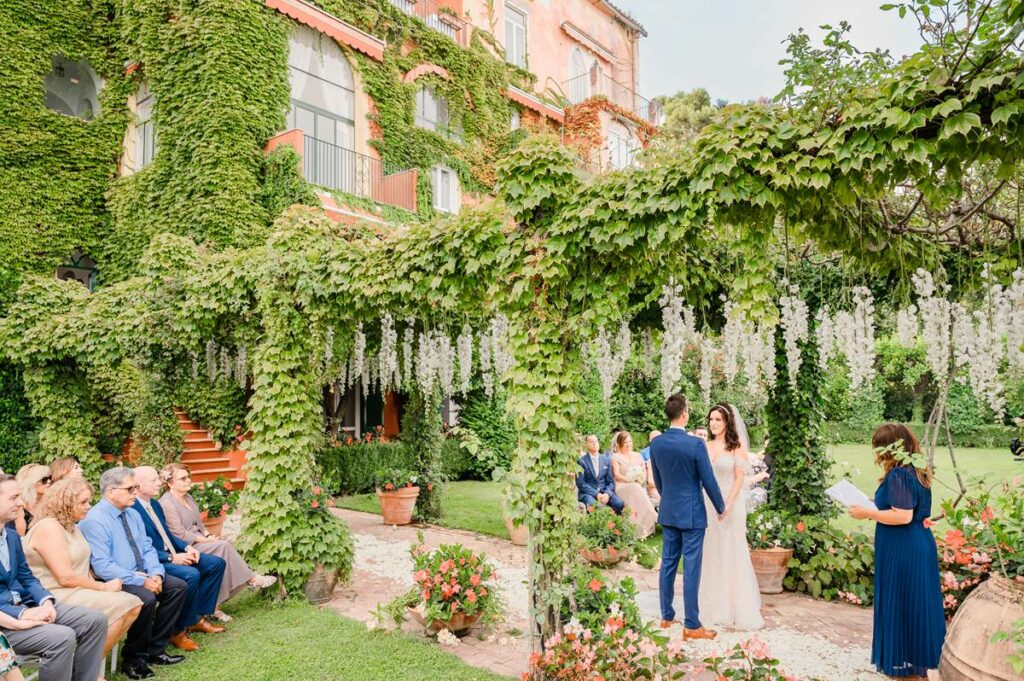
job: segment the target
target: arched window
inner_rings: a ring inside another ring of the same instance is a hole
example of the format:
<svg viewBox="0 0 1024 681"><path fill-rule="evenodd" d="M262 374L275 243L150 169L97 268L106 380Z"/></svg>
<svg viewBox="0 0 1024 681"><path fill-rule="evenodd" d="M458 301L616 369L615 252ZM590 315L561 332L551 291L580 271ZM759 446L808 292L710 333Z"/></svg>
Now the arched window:
<svg viewBox="0 0 1024 681"><path fill-rule="evenodd" d="M450 213L458 213L461 206L461 190L457 174L450 168L443 166L435 166L431 171L431 182L433 197L433 206L435 210Z"/></svg>
<svg viewBox="0 0 1024 681"><path fill-rule="evenodd" d="M98 96L102 86L102 81L87 61L72 62L59 55L55 55L52 60L52 71L44 77L45 96L45 106L64 115L78 117L84 120L91 120L99 113Z"/></svg>
<svg viewBox="0 0 1024 681"><path fill-rule="evenodd" d="M93 290L97 273L96 263L89 256L84 254L81 248L76 247L69 258L56 271L56 279L61 280L74 280L84 285L91 291Z"/></svg>
<svg viewBox="0 0 1024 681"><path fill-rule="evenodd" d="M584 54L579 47L573 49L570 60L568 88L568 96L571 104L577 104L590 97L590 67Z"/></svg>
<svg viewBox="0 0 1024 681"><path fill-rule="evenodd" d="M448 99L438 94L432 86L422 86L416 94L415 124L420 127L444 134L448 133L450 126Z"/></svg>
<svg viewBox="0 0 1024 681"><path fill-rule="evenodd" d="M355 107L354 78L350 64L335 41L305 26L297 26L289 40L289 70L291 86L291 109L288 115L288 127L301 129L305 133L304 154L304 175L310 182L345 191L353 191L356 171L354 111Z"/></svg>
<svg viewBox="0 0 1024 681"><path fill-rule="evenodd" d="M636 146L633 138L628 129L618 121L612 121L609 126L607 143L608 161L611 168L616 169L622 169L633 165L635 160Z"/></svg>

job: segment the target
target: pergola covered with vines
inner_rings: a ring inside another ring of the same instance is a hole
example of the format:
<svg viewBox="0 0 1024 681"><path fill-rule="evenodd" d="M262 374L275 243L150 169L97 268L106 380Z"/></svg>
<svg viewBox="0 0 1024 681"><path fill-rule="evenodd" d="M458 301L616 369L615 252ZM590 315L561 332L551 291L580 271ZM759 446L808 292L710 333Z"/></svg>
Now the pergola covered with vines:
<svg viewBox="0 0 1024 681"><path fill-rule="evenodd" d="M769 251L780 239L849 257L874 274L887 274L934 268L945 248L1019 259L1021 222L1004 201L1008 191L1019 191L1024 150L1024 62L1020 50L1024 2L1005 0L989 4L969 33L958 32L897 65L837 50L828 58L810 58L806 44L794 43L793 86L787 104L735 106L672 160L596 178L581 177L573 154L546 137L530 138L500 164L495 201L452 217L382 233L360 226L338 227L314 208L294 207L277 220L266 244L245 250L205 251L186 237L159 235L151 242L138 275L89 295L81 286L53 280L30 280L0 326L0 343L10 359L24 365L27 392L43 422L41 438L53 452L95 457L82 383L91 372L126 362L154 376L153 408L170 410L169 396L159 394L160 376L200 355L211 337L225 347L245 348L253 395L242 545L257 568L280 574L289 590L298 589L316 562L347 569L352 551L344 525L327 514L310 514L295 496L311 484L314 445L321 433L320 390L349 367L352 352L366 353L366 339L380 344L375 379L385 387L413 380L429 408L454 380L451 365L435 361L451 335L488 338L486 367L477 356L473 370L499 370L520 436L517 463L532 560L530 587L539 637L558 629L558 585L574 553L575 417L584 362L583 345L667 295L666 306L698 303L712 292L711 280L727 283L738 314L750 324L776 324L778 287ZM414 371L412 345L399 357L395 319L419 338ZM734 271L720 270L724 253L743 265ZM830 70L832 89L818 87Z"/></svg>

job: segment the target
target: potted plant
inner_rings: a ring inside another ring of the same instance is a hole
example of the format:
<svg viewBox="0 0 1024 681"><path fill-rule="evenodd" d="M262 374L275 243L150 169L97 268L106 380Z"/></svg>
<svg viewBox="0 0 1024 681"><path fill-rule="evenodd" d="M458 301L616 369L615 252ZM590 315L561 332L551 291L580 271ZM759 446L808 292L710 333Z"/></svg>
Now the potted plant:
<svg viewBox="0 0 1024 681"><path fill-rule="evenodd" d="M191 489L191 494L199 509L201 517L206 528L211 534L220 534L224 523L225 517L234 511L238 502L238 493L227 478L222 476L213 481L198 483Z"/></svg>
<svg viewBox="0 0 1024 681"><path fill-rule="evenodd" d="M418 543L409 548L413 561L413 578L417 584L410 591L377 610L378 619L386 615L398 625L409 614L430 632L435 634L447 629L456 634L465 632L476 623L489 624L501 617L502 609L496 586L497 575L485 556L461 545L442 545L433 551L428 551L423 544L423 533L419 532Z"/></svg>
<svg viewBox="0 0 1024 681"><path fill-rule="evenodd" d="M339 570L330 568L318 561L304 586L304 592L309 602L313 604L321 604L330 600L339 578ZM313 485L310 490L293 493L293 496L302 508L311 516L319 516L330 513L329 509L335 506L333 498L318 485Z"/></svg>
<svg viewBox="0 0 1024 681"><path fill-rule="evenodd" d="M752 563L761 593L770 594L781 593L783 589L783 582L789 569L788 564L793 555L793 544L796 532L801 531L801 523L776 510L761 506L747 518L747 539Z"/></svg>
<svg viewBox="0 0 1024 681"><path fill-rule="evenodd" d="M938 671L944 681L1006 681L1019 678L1020 669L1014 669L1015 656L1021 655L1012 636L1007 635L1024 617L1024 498L1018 484L1005 483L997 494L986 491L973 495L957 508L947 501L942 504L950 528L937 541L942 585L947 613L955 612L948 626Z"/></svg>
<svg viewBox="0 0 1024 681"><path fill-rule="evenodd" d="M618 515L607 506L595 506L588 510L581 521L579 531L583 544L580 550L581 555L592 564L610 566L629 556L631 550L637 543L636 531L632 523L623 516Z"/></svg>
<svg viewBox="0 0 1024 681"><path fill-rule="evenodd" d="M375 474L375 485L384 523L394 525L405 525L410 523L417 498L420 492L421 476L403 469L386 468L378 470Z"/></svg>
<svg viewBox="0 0 1024 681"><path fill-rule="evenodd" d="M525 502L525 492L521 478L502 468L496 468L492 474L494 481L506 483L502 489L502 506L504 523L509 534L510 541L515 545L525 546L528 541L528 527L524 524L518 523L512 518L522 518L529 512L530 508Z"/></svg>

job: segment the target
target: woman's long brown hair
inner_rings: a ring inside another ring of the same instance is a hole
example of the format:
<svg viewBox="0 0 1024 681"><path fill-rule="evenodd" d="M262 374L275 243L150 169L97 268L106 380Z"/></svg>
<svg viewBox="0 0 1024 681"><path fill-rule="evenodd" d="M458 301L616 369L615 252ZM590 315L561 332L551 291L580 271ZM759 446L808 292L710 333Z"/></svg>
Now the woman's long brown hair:
<svg viewBox="0 0 1024 681"><path fill-rule="evenodd" d="M897 467L904 466L911 466L915 472L918 479L925 488L930 488L933 472L929 466L921 468L899 460L893 450L896 443L901 443L900 448L909 455L919 456L921 452L919 441L911 430L902 423L885 423L877 428L872 435L872 447L875 454L876 465L882 466L883 474L880 480L884 480L890 471Z"/></svg>
<svg viewBox="0 0 1024 681"><path fill-rule="evenodd" d="M719 404L713 407L708 413L708 427L709 435L711 431L709 422L711 414L717 411L722 417L725 427L723 434L724 436L725 451L734 451L740 448L741 444L731 410L727 405ZM716 439L715 435L711 434L711 439Z"/></svg>

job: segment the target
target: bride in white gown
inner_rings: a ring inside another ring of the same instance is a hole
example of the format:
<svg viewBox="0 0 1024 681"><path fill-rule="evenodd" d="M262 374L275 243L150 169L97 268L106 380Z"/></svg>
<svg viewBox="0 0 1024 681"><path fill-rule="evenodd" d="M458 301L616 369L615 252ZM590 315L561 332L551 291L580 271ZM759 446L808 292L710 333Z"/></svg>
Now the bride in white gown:
<svg viewBox="0 0 1024 681"><path fill-rule="evenodd" d="M700 616L705 624L745 630L761 629L764 621L760 613L761 599L746 540L746 478L753 473L745 440L746 434L735 408L728 405L718 404L708 414L709 439L707 445L715 477L725 497L727 513L721 522L709 522L704 541L702 573L699 595ZM714 519L716 515L709 499L705 495L708 517ZM738 424L743 431L743 440L737 429Z"/></svg>

